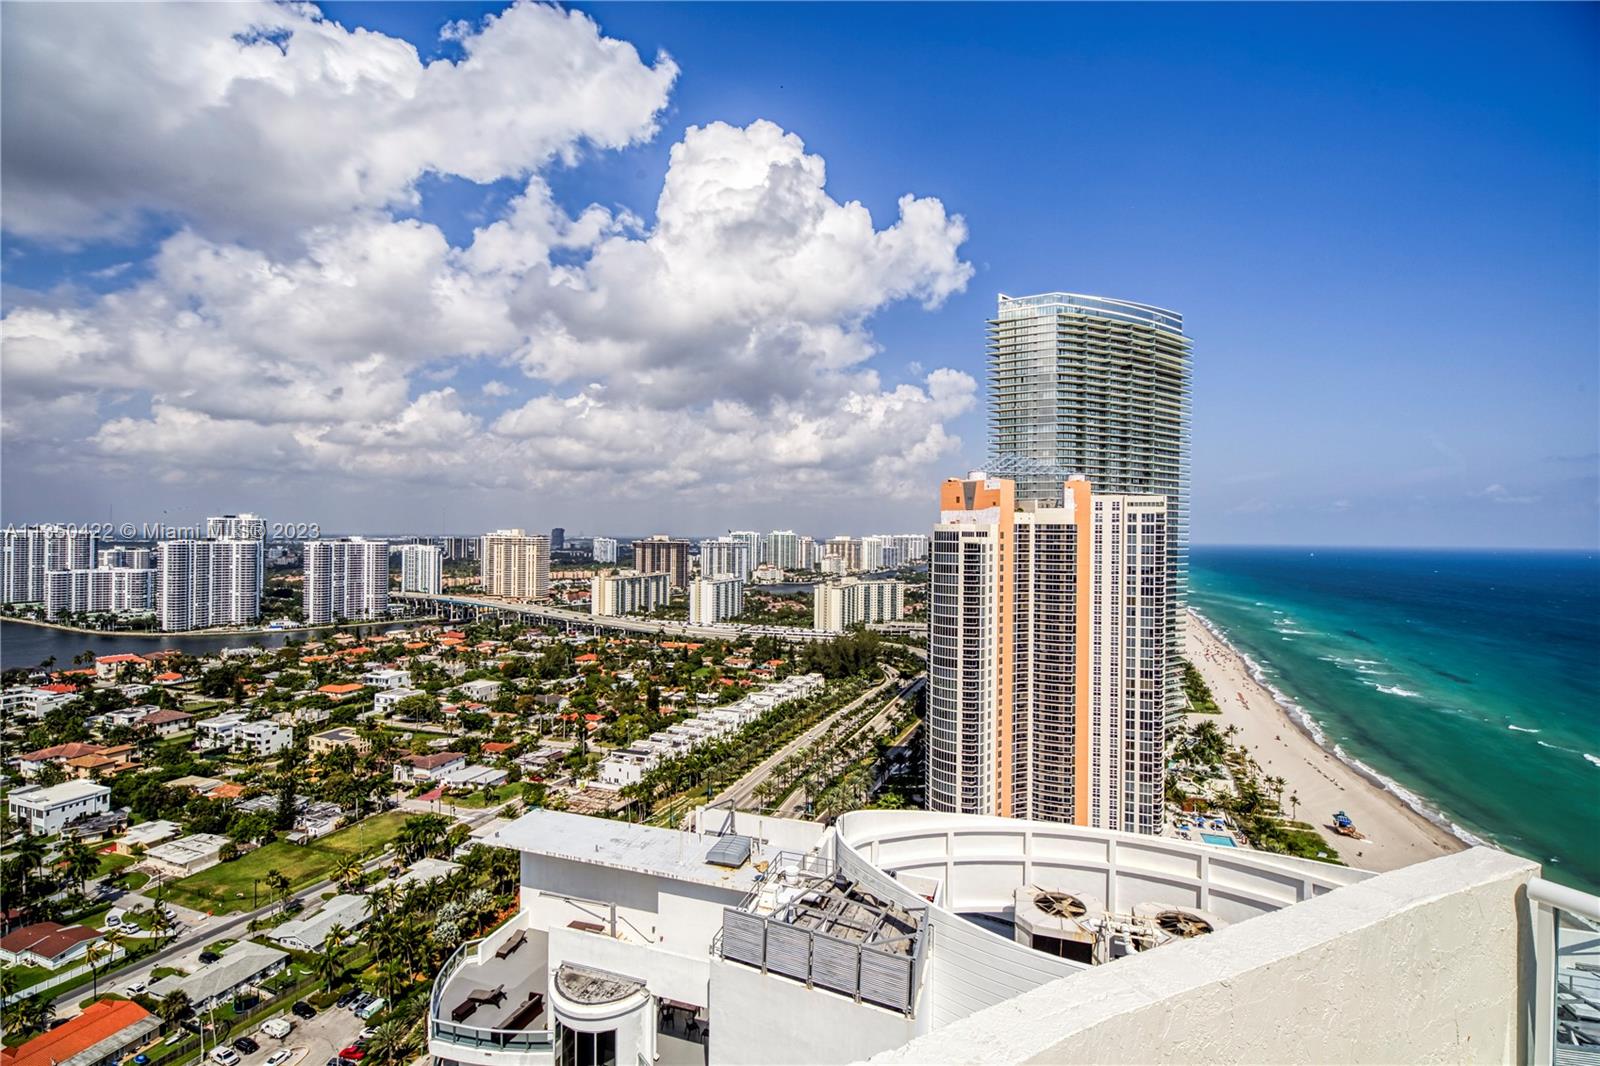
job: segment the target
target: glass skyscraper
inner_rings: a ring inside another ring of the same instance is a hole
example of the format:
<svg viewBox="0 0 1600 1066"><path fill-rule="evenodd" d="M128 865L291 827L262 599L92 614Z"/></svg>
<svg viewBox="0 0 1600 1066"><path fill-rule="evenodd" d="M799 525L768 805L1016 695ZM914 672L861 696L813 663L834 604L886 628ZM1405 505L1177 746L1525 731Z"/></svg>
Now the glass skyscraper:
<svg viewBox="0 0 1600 1066"><path fill-rule="evenodd" d="M999 296L996 317L988 322L990 456L986 472L1015 481L1017 500L1036 499L1059 505L1065 478L1078 473L1087 477L1096 493L1165 496L1168 502L1169 630L1167 712L1181 710L1183 697L1178 663L1187 586L1187 520L1191 351L1180 314L1154 306L1111 298L1065 293L1048 293L1021 297Z"/></svg>

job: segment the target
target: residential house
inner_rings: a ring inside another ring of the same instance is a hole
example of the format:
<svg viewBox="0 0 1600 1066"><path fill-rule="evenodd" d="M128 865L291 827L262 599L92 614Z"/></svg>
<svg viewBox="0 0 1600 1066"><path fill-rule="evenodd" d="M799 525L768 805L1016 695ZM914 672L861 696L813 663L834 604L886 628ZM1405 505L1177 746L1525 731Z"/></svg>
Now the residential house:
<svg viewBox="0 0 1600 1066"><path fill-rule="evenodd" d="M344 747L352 748L360 755L365 755L370 751L371 745L355 728L340 726L309 736L308 741L309 751L313 754L325 754L336 749Z"/></svg>
<svg viewBox="0 0 1600 1066"><path fill-rule="evenodd" d="M97 657L94 668L96 677L101 680L110 680L120 676L128 670L141 668L149 665L149 661L140 655L123 653Z"/></svg>
<svg viewBox="0 0 1600 1066"><path fill-rule="evenodd" d="M284 968L291 957L286 952L247 940L242 940L228 947L217 961L203 966L188 975L169 975L150 986L147 994L156 999L163 999L176 991L182 991L196 1011L204 1011L231 998L238 992L264 981Z"/></svg>
<svg viewBox="0 0 1600 1066"><path fill-rule="evenodd" d="M162 1021L137 1003L119 999L102 999L92 1004L76 1016L16 1046L0 1049L0 1066L114 1066L160 1030Z"/></svg>
<svg viewBox="0 0 1600 1066"><path fill-rule="evenodd" d="M66 826L83 819L109 812L111 792L110 787L87 781L72 781L48 787L28 786L10 791L8 799L11 818L35 834L55 834Z"/></svg>
<svg viewBox="0 0 1600 1066"><path fill-rule="evenodd" d="M46 921L32 924L13 931L0 940L0 961L13 965L34 966L54 971L82 962L86 957L90 946L103 940L103 935L99 929L81 925L64 926L54 922Z"/></svg>
<svg viewBox="0 0 1600 1066"><path fill-rule="evenodd" d="M217 834L196 834L165 843L147 849L144 861L146 865L175 879L184 877L218 864L221 860L221 852L230 842L228 837Z"/></svg>
<svg viewBox="0 0 1600 1066"><path fill-rule="evenodd" d="M131 826L114 844L114 850L120 854L130 855L140 848L146 849L175 838L182 831L179 822L167 820L155 820Z"/></svg>
<svg viewBox="0 0 1600 1066"><path fill-rule="evenodd" d="M316 689L317 693L328 697L332 702L339 703L351 698L363 692L367 686L360 683L352 682L348 683L330 683L322 685Z"/></svg>
<svg viewBox="0 0 1600 1066"><path fill-rule="evenodd" d="M374 696L373 706L375 711L383 715L392 715L397 704L403 700L414 696L427 695L421 690L412 688L402 687L388 689L377 692Z"/></svg>
<svg viewBox="0 0 1600 1066"><path fill-rule="evenodd" d="M447 751L423 755L410 755L397 760L393 768L393 779L396 783L405 784L439 781L451 771L460 769L468 765L465 753Z"/></svg>
<svg viewBox="0 0 1600 1066"><path fill-rule="evenodd" d="M163 738L175 736L188 731L193 728L195 716L186 712L167 709L158 709L148 713L135 722L136 728L149 729L158 737Z"/></svg>
<svg viewBox="0 0 1600 1066"><path fill-rule="evenodd" d="M369 916L368 900L365 896L353 894L340 894L331 898L311 916L298 918L282 924L268 934L268 938L289 949L311 952L320 951L330 930L336 926L342 927L346 932L353 932L366 922Z"/></svg>

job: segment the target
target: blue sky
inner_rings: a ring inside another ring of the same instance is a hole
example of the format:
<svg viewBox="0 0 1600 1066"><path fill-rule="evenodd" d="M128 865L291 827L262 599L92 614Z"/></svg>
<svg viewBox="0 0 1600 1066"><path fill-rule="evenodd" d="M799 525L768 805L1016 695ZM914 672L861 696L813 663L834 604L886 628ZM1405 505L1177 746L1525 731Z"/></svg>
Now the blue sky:
<svg viewBox="0 0 1600 1066"><path fill-rule="evenodd" d="M909 293L838 311L878 349L850 370L875 372L870 388L826 369L786 394L730 393L760 418L888 398L903 388L933 397L928 372L947 367L977 380L977 395L928 408L953 443L934 449L909 422L884 425L882 448L923 459L901 465L852 447L801 471L792 455L740 482L686 467L650 486L641 466L589 459L583 492L509 481L463 486L448 473L432 482L427 509L467 522L635 531L773 524L826 533L926 525L937 478L982 462L983 323L997 292L1082 291L1147 301L1182 311L1194 342L1193 536L1196 542L1595 547L1597 538L1600 249L1598 245L1600 18L1592 5L718 5L579 4L607 38L632 43L646 65L665 52L678 69L650 134L615 150L581 142L570 157L487 181L420 175L418 205L386 207L387 220L417 218L463 249L539 172L568 216L595 202L652 230L671 152L694 126L773 122L826 162L826 193L837 205L859 200L880 232L895 222L901 195L935 199L967 227L953 254L972 269L958 285L942 247L891 284ZM131 516L142 500L200 510L244 484L261 510L311 507L326 524L437 525L403 475L335 451L325 431L276 420L271 438L318 436L317 448L241 472L189 477L205 457L130 449L126 440L159 438L169 380L110 396L99 390L81 424L81 466L32 460L28 433L9 438L4 518L37 521L103 497ZM158 243L187 228L290 260L296 236L197 226L177 200L109 238L7 228L6 309L94 305L94 295L149 279ZM404 402L448 382L460 440L522 409L522 424L561 425L527 404L541 393L572 402L581 383L496 351L462 360L443 350L408 363ZM323 4L328 20L409 40L426 60L464 54L439 28L499 6ZM869 460L875 489L842 515L830 496ZM723 373L672 400L703 424ZM530 467L569 454L549 446L508 463ZM219 439L257 441L235 412ZM584 263L588 247L550 252L549 264ZM307 477L318 455L341 470L339 478ZM796 491L736 496L793 476ZM706 492L668 490L664 483L702 477ZM492 380L508 390L464 404ZM604 379L609 397L622 395L621 374ZM6 93L5 118L28 104ZM929 478L926 501L906 488ZM374 427L402 424L377 411Z"/></svg>

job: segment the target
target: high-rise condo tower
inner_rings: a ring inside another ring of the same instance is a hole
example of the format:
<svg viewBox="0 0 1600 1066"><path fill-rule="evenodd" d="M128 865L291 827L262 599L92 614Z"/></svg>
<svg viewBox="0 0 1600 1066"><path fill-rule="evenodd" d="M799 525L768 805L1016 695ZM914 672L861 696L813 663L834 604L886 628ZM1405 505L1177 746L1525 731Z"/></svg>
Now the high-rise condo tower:
<svg viewBox="0 0 1600 1066"><path fill-rule="evenodd" d="M1163 495L1167 501L1168 625L1166 714L1177 714L1183 705L1179 660L1187 580L1187 521L1191 352L1181 314L1150 305L1112 298L1056 292L1022 297L999 296L996 317L988 322L990 459L985 472L1014 480L1017 498L1059 503L1063 481L1075 473L1087 477L1097 494Z"/></svg>

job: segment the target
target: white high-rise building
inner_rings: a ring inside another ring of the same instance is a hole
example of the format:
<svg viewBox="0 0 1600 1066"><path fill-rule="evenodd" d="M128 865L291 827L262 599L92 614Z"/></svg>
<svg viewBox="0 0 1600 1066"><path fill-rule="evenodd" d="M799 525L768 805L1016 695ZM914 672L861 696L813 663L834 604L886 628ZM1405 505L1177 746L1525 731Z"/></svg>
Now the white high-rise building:
<svg viewBox="0 0 1600 1066"><path fill-rule="evenodd" d="M728 535L733 539L743 541L747 546L752 571L758 566L767 561L766 550L766 537L758 531L731 531Z"/></svg>
<svg viewBox="0 0 1600 1066"><path fill-rule="evenodd" d="M8 527L4 532L3 558L0 562L0 599L8 603L43 603L46 597L46 573L59 570L86 570L95 566L96 534L60 524L22 527Z"/></svg>
<svg viewBox="0 0 1600 1066"><path fill-rule="evenodd" d="M1170 545L1166 496L1093 494L1093 574L1090 772L1090 826L1147 834L1159 833L1163 827L1167 654L1170 568L1167 555Z"/></svg>
<svg viewBox="0 0 1600 1066"><path fill-rule="evenodd" d="M591 579L591 616L618 616L639 612L650 612L670 601L670 574L664 572L646 573L630 570L623 570L610 573L597 575Z"/></svg>
<svg viewBox="0 0 1600 1066"><path fill-rule="evenodd" d="M722 573L707 577L699 577L691 581L689 592L689 621L691 625L708 625L736 617L743 612L743 578L735 574Z"/></svg>
<svg viewBox="0 0 1600 1066"><path fill-rule="evenodd" d="M264 541L266 537L266 524L260 516L248 513L207 517L206 539L253 540Z"/></svg>
<svg viewBox="0 0 1600 1066"><path fill-rule="evenodd" d="M244 539L211 540L180 539L157 542L156 551L156 609L163 631L194 629L227 625L246 625L259 619L265 548L260 540Z"/></svg>
<svg viewBox="0 0 1600 1066"><path fill-rule="evenodd" d="M826 556L842 559L846 572L856 572L862 570L862 542L848 536L841 535L829 539L825 545Z"/></svg>
<svg viewBox="0 0 1600 1066"><path fill-rule="evenodd" d="M123 567L135 569L154 568L154 553L148 548L115 547L101 550L97 553L97 567Z"/></svg>
<svg viewBox="0 0 1600 1066"><path fill-rule="evenodd" d="M750 557L748 544L743 540L728 536L702 540L699 544L700 573L705 576L731 574L747 580L756 564Z"/></svg>
<svg viewBox="0 0 1600 1066"><path fill-rule="evenodd" d="M482 585L487 594L511 599L538 600L548 597L550 588L550 542L546 535L529 535L522 529L504 529L483 535L479 556Z"/></svg>
<svg viewBox="0 0 1600 1066"><path fill-rule="evenodd" d="M614 538L597 536L592 539L592 558L597 563L616 563L618 554L618 541Z"/></svg>
<svg viewBox="0 0 1600 1066"><path fill-rule="evenodd" d="M155 570L153 566L100 566L88 569L46 571L45 599L46 617L53 620L68 614L83 613L148 614L155 608Z"/></svg>
<svg viewBox="0 0 1600 1066"><path fill-rule="evenodd" d="M767 535L764 561L782 570L794 570L800 568L799 553L799 537L791 531L773 531Z"/></svg>
<svg viewBox="0 0 1600 1066"><path fill-rule="evenodd" d="M929 537L925 534L895 534L889 538L894 547L899 551L899 565L908 565L927 559L929 552Z"/></svg>
<svg viewBox="0 0 1600 1066"><path fill-rule="evenodd" d="M401 578L400 591L425 594L439 594L442 589L442 548L433 545L407 544L400 547Z"/></svg>
<svg viewBox="0 0 1600 1066"><path fill-rule="evenodd" d="M901 620L903 616L903 583L893 580L869 580L848 577L821 582L814 587L814 629L823 632L841 632L855 625Z"/></svg>
<svg viewBox="0 0 1600 1066"><path fill-rule="evenodd" d="M340 619L367 620L387 617L389 594L389 546L386 542L356 538L305 541L304 547L303 605L307 625L323 625Z"/></svg>

